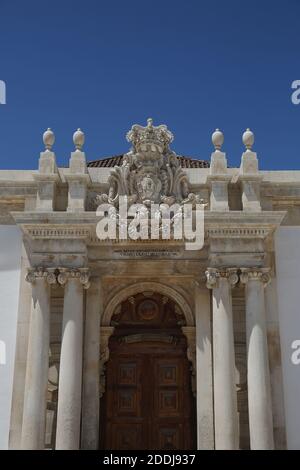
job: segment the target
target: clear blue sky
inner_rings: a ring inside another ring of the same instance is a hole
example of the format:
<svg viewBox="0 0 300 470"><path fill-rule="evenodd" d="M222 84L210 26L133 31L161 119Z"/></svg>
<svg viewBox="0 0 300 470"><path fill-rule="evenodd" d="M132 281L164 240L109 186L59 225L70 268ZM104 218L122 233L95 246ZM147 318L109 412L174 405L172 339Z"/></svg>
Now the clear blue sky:
<svg viewBox="0 0 300 470"><path fill-rule="evenodd" d="M296 106L291 103L291 83L300 77L300 0L225 0L79 0L0 0L0 79L7 83L7 105L0 105L0 169L36 169L39 153L43 148L41 134L49 126L56 134L55 151L59 165L66 165L73 147L72 134L80 126L86 133L85 152L89 160L126 152L129 147L124 135L133 123L146 123L147 117L152 117L155 124L164 123L176 134L173 149L180 154L208 160L212 151L211 133L218 126L225 134L225 148L230 166L238 166L243 148L240 136L247 126L255 132L256 141L255 146L262 169L300 169L300 105Z"/></svg>

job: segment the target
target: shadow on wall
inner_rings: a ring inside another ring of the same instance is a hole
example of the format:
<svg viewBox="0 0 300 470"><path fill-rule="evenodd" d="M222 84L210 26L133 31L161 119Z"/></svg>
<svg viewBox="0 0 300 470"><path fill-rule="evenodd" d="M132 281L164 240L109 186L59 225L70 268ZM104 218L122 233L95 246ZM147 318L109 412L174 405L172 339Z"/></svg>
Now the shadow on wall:
<svg viewBox="0 0 300 470"><path fill-rule="evenodd" d="M6 363L6 345L4 341L2 340L0 340L0 365L5 365Z"/></svg>
<svg viewBox="0 0 300 470"><path fill-rule="evenodd" d="M0 271L15 271L19 269L20 265L20 252L17 248L19 246L21 235L19 228L15 227L9 226L1 226L1 234L0 255Z"/></svg>

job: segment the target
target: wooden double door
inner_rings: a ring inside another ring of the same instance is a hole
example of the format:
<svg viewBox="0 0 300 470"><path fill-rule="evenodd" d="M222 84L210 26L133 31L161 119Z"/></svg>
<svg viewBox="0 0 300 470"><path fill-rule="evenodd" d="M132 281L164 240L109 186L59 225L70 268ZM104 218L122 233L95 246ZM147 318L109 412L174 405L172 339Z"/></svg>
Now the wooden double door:
<svg viewBox="0 0 300 470"><path fill-rule="evenodd" d="M102 445L105 449L120 450L182 450L195 448L195 402L191 390L190 364L186 356L186 347L182 347L180 340L178 345L161 343L152 339L150 342L142 341L136 343L116 346L111 352L106 371L106 391L103 403L101 400L102 416L101 426Z"/></svg>

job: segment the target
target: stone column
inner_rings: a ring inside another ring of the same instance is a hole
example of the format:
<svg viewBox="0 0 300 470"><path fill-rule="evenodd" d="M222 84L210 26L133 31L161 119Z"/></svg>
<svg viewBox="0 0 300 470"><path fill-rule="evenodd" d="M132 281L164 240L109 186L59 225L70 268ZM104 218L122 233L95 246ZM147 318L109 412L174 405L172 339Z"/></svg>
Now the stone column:
<svg viewBox="0 0 300 470"><path fill-rule="evenodd" d="M32 297L32 288L30 283L26 281L26 276L30 265L26 251L24 241L22 245L21 266L21 272L19 297L18 306L18 314L17 331L15 355L12 398L9 438L9 450L18 450L21 446L21 438L23 414L25 384L28 344L30 320Z"/></svg>
<svg viewBox="0 0 300 470"><path fill-rule="evenodd" d="M202 450L210 450L214 449L213 394L212 361L211 326L211 317L210 294L207 289L201 289L196 282L195 289L195 311L196 333L196 387L197 409L197 449Z"/></svg>
<svg viewBox="0 0 300 470"><path fill-rule="evenodd" d="M268 268L248 268L242 269L241 279L246 285L246 323L247 345L247 371L250 441L251 449L260 450L274 449L272 410L272 406L270 388L270 379L266 325L265 310L264 287L269 281L270 277Z"/></svg>
<svg viewBox="0 0 300 470"><path fill-rule="evenodd" d="M81 448L87 450L94 449L98 449L99 443L99 408L100 394L99 390L100 380L99 362L100 358L100 321L102 312L101 289L100 279L96 278L91 281L91 285L87 293L86 307L85 328L84 354L83 381L82 419L82 427Z"/></svg>
<svg viewBox="0 0 300 470"><path fill-rule="evenodd" d="M27 281L32 283L32 300L29 333L25 387L22 430L21 441L21 449L44 449L46 406L48 376L49 360L50 324L50 288L49 284L56 282L56 276L50 271L46 271L42 269L30 269L26 277Z"/></svg>
<svg viewBox="0 0 300 470"><path fill-rule="evenodd" d="M60 273L58 276L58 282L65 287L63 314L62 343L61 350L58 395L57 430L56 431L56 449L65 450L74 450L79 449L81 409L82 365L83 343L83 287L87 288L89 286L88 277L88 269L81 268L72 270L60 269Z"/></svg>
<svg viewBox="0 0 300 470"><path fill-rule="evenodd" d="M206 273L207 277L207 287L212 289L213 307L213 348L214 382L215 438L215 448L229 450L238 448L238 426L237 399L235 379L235 364L234 345L233 322L232 309L231 288L238 280L238 276L235 269L225 269L220 270L213 268L208 268Z"/></svg>

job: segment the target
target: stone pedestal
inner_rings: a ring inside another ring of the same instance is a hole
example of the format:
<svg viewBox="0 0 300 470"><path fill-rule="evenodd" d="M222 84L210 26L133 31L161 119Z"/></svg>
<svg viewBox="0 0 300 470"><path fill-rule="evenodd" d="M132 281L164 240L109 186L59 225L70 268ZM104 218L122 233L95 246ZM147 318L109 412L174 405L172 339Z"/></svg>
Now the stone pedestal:
<svg viewBox="0 0 300 470"><path fill-rule="evenodd" d="M71 153L69 172L65 176L68 183L69 188L68 195L68 204L67 211L74 212L80 212L85 210L86 194L87 188L90 178L87 172L85 154L79 150L75 150L77 151Z"/></svg>
<svg viewBox="0 0 300 470"><path fill-rule="evenodd" d="M258 165L258 161L256 153L251 151L252 150L248 150L243 153L241 162L239 178L242 188L242 203L244 211L257 212L261 211L260 194L260 184L263 178L263 176L259 174Z"/></svg>
<svg viewBox="0 0 300 470"><path fill-rule="evenodd" d="M213 353L214 375L215 448L227 450L238 448L238 428L237 397L235 381L235 366L234 343L231 290L231 286L239 280L235 269L218 270L210 267L207 271L207 286L212 289L213 305Z"/></svg>
<svg viewBox="0 0 300 470"><path fill-rule="evenodd" d="M51 212L54 210L55 196L56 185L59 180L59 176L58 171L56 165L56 161L54 152L47 150L40 153L39 165L39 169L38 173L34 173L33 176L37 183L38 188L37 192L36 209L38 211L47 212Z"/></svg>
<svg viewBox="0 0 300 470"><path fill-rule="evenodd" d="M211 160L210 173L208 177L208 182L211 186L210 203L210 211L229 211L228 198L228 184L231 178L227 173L227 163L226 154L220 151L221 150L217 150L211 154Z"/></svg>

